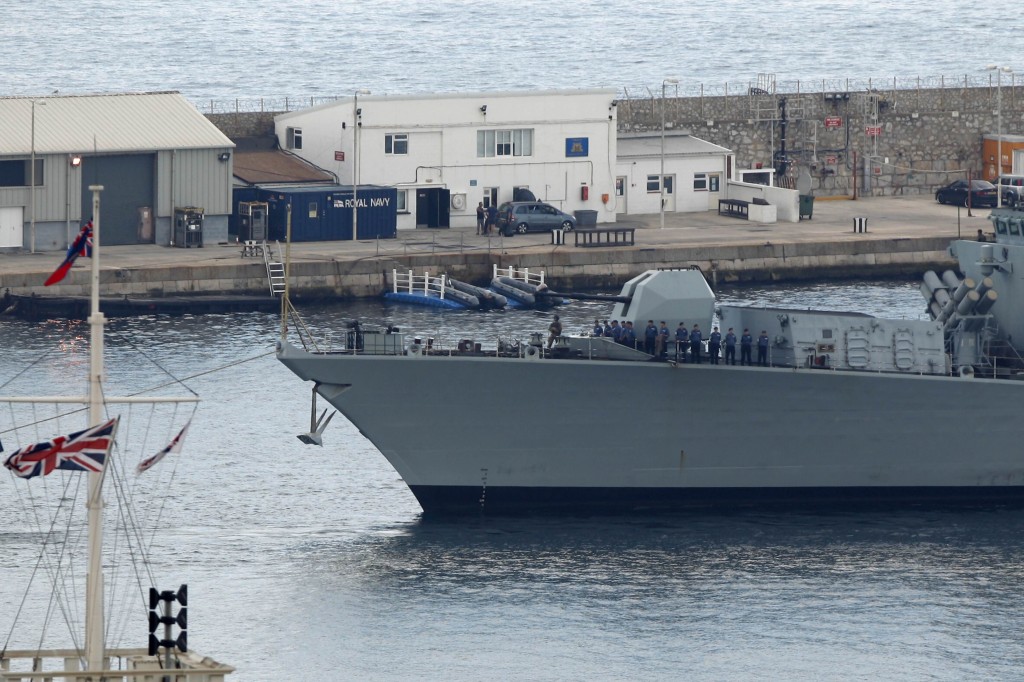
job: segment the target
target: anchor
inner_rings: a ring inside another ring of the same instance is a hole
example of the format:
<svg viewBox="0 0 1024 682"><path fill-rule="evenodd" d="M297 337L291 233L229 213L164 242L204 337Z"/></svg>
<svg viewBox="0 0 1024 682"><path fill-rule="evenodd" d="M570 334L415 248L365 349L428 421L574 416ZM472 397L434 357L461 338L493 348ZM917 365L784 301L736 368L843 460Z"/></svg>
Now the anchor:
<svg viewBox="0 0 1024 682"><path fill-rule="evenodd" d="M311 427L310 432L298 435L297 438L305 444L317 445L322 447L322 433L338 410L333 411L328 417L326 408L317 419L317 389L318 383L313 386L312 393L311 416Z"/></svg>

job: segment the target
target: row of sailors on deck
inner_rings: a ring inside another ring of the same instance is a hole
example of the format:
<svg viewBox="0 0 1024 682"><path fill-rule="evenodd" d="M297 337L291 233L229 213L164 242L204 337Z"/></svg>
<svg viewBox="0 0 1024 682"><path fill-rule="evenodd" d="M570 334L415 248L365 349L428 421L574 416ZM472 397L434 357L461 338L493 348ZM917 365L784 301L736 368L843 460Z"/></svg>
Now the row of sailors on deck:
<svg viewBox="0 0 1024 682"><path fill-rule="evenodd" d="M592 336L609 337L620 343L666 360L670 343L674 336L676 361L701 364L704 338L698 324L694 324L691 329L687 329L685 322L680 322L673 335L664 320L656 327L653 320L649 320L641 338L637 336L632 321L625 321L620 325L617 320L601 322L595 318ZM752 351L755 341L749 329L744 329L743 334L738 338L731 326L723 336L716 325L707 339L707 350L711 364L719 364L719 356L724 344L726 364L736 365L736 347L738 342L741 353L740 365L752 365ZM765 329L756 340L759 366L768 366L767 356L770 340Z"/></svg>

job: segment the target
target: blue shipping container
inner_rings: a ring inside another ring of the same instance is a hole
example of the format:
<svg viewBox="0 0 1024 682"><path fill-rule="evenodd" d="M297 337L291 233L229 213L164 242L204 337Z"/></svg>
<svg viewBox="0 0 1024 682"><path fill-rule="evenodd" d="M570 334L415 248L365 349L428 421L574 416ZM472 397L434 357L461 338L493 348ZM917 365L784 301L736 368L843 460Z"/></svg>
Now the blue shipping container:
<svg viewBox="0 0 1024 682"><path fill-rule="evenodd" d="M282 241L286 240L287 220L287 207L291 205L291 238L293 242L328 241L352 241L353 187L340 185L304 187L260 185L254 198L248 188L235 189L235 205L243 199L268 202L268 239ZM395 238L397 233L397 192L395 188L359 185L356 193L358 236L360 240ZM239 198L241 192L245 193L246 199Z"/></svg>

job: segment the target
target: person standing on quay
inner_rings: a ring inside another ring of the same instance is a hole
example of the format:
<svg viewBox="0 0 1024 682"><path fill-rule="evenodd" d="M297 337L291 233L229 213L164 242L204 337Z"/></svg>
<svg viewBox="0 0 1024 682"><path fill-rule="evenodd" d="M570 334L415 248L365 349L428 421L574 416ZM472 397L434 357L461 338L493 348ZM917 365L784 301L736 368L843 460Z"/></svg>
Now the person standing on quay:
<svg viewBox="0 0 1024 682"><path fill-rule="evenodd" d="M740 340L741 350L741 365L752 366L752 350L753 338L748 329L745 328Z"/></svg>
<svg viewBox="0 0 1024 682"><path fill-rule="evenodd" d="M702 335L698 324L694 324L689 336L691 357L691 361L697 364L701 364L701 347Z"/></svg>
<svg viewBox="0 0 1024 682"><path fill-rule="evenodd" d="M709 353L710 363L714 365L718 365L720 352L722 335L719 331L718 327L714 327L709 339Z"/></svg>
<svg viewBox="0 0 1024 682"><path fill-rule="evenodd" d="M483 202L479 202L476 209L477 223L477 235L483 235L486 216L486 211L483 205Z"/></svg>
<svg viewBox="0 0 1024 682"><path fill-rule="evenodd" d="M758 349L758 365L768 367L768 362L767 358L769 343L769 338L765 329L764 331L763 329L757 341Z"/></svg>
<svg viewBox="0 0 1024 682"><path fill-rule="evenodd" d="M729 328L725 337L725 364L736 365L736 344L737 338L732 328Z"/></svg>

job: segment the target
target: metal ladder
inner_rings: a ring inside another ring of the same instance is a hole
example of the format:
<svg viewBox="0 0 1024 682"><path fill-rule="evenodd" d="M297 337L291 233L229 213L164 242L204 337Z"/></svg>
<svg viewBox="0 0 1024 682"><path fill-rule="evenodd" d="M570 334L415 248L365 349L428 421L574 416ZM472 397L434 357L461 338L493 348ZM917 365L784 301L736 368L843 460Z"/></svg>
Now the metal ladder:
<svg viewBox="0 0 1024 682"><path fill-rule="evenodd" d="M263 251L268 277L270 292L271 296L276 297L284 294L286 282L284 265L275 254L273 247L268 243L264 241ZM280 253L280 245L277 241L277 249L276 253Z"/></svg>

